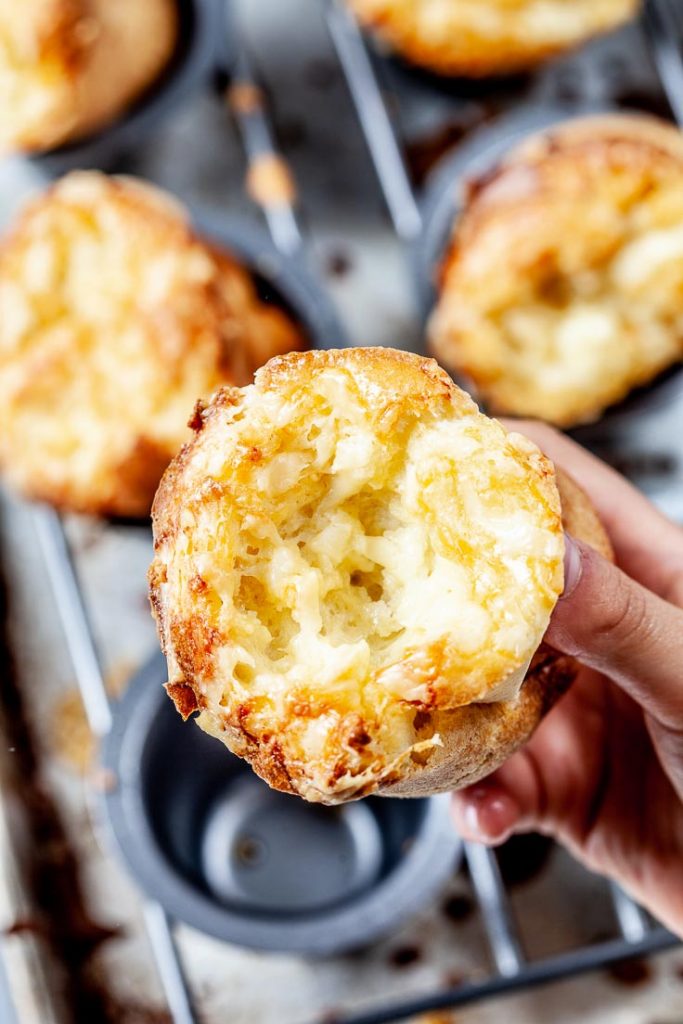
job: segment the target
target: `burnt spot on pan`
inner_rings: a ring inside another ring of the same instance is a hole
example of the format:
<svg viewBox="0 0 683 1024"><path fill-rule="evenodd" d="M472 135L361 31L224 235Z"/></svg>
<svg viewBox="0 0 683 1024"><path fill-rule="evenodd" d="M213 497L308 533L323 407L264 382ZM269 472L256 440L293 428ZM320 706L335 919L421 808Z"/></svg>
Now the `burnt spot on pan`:
<svg viewBox="0 0 683 1024"><path fill-rule="evenodd" d="M322 260L323 270L326 276L330 278L340 279L348 276L354 268L354 262L351 253L349 249L340 245L332 247L323 255Z"/></svg>
<svg viewBox="0 0 683 1024"><path fill-rule="evenodd" d="M647 960L642 958L630 958L615 963L606 968L606 973L612 981L625 987L637 987L645 985L653 980L653 968Z"/></svg>
<svg viewBox="0 0 683 1024"><path fill-rule="evenodd" d="M456 924L460 924L471 918L475 910L475 905L472 898L464 894L454 894L447 897L441 905L441 909L444 916L450 921Z"/></svg>
<svg viewBox="0 0 683 1024"><path fill-rule="evenodd" d="M417 945L407 944L394 948L389 955L388 961L390 965L398 969L403 969L413 965L422 959L422 950Z"/></svg>

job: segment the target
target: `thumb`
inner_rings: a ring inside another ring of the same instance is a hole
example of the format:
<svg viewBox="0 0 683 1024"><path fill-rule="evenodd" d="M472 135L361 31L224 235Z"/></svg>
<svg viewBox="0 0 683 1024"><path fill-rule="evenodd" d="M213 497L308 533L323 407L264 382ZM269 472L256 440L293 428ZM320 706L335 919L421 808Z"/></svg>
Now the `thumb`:
<svg viewBox="0 0 683 1024"><path fill-rule="evenodd" d="M565 572L565 590L555 609L545 639L550 645L608 676L634 698L654 720L679 733L683 732L683 611L666 602L633 580L588 546L566 535Z"/></svg>

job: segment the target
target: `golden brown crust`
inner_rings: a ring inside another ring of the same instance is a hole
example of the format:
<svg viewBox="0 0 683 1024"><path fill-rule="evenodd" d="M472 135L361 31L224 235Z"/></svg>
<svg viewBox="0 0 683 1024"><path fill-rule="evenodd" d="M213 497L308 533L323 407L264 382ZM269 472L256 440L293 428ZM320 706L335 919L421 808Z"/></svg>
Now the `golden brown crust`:
<svg viewBox="0 0 683 1024"><path fill-rule="evenodd" d="M137 517L147 515L163 469L190 434L186 424L198 397L208 397L223 382L246 384L262 358L302 344L301 333L282 312L259 301L252 278L228 254L211 251L192 231L184 210L162 192L132 180L79 172L66 177L27 207L0 248L0 465L8 478L25 493L63 508L97 514Z"/></svg>
<svg viewBox="0 0 683 1024"><path fill-rule="evenodd" d="M0 92L4 98L0 114L0 150L45 150L100 129L122 113L158 78L171 57L177 40L178 20L176 0L5 0L0 0Z"/></svg>
<svg viewBox="0 0 683 1024"><path fill-rule="evenodd" d="M165 688L169 696L172 700L178 712L185 721L199 709L197 698L195 693L191 686L183 683L166 683Z"/></svg>
<svg viewBox="0 0 683 1024"><path fill-rule="evenodd" d="M575 660L542 644L533 660L518 699L507 703L471 705L435 715L423 727L422 734L437 730L444 744L429 751L427 760L408 761L396 782L381 787L378 794L394 797L421 797L465 787L490 774L529 739L544 717L569 688L580 668ZM563 526L573 536L589 544L607 559L614 560L614 554L608 536L587 496L566 472L556 467L557 481L561 499Z"/></svg>
<svg viewBox="0 0 683 1024"><path fill-rule="evenodd" d="M394 349L365 347L344 349L313 350L297 354L296 358L275 358L263 365L256 376L256 382L265 390L273 390L282 386L298 387L313 380L315 374L328 368L351 372L357 376L358 386L364 389L369 399L380 394L376 377L380 377L384 400L388 409L398 402L406 402L411 409L418 410L424 402L438 403L445 408L454 400L468 402L455 386L446 372L432 359L420 359L412 353ZM232 402L235 394L228 392L226 400Z"/></svg>
<svg viewBox="0 0 683 1024"><path fill-rule="evenodd" d="M430 761L429 750L446 741L423 723L476 700L502 701L518 689L562 586L560 509L552 466L530 442L484 417L435 362L387 349L308 352L274 359L258 372L254 389L223 388L194 418L195 439L183 449L164 476L153 506L155 557L150 573L150 595L173 686L183 710L189 685L203 709L198 723L247 760L271 785L324 803L355 799L410 771L408 760Z"/></svg>
<svg viewBox="0 0 683 1024"><path fill-rule="evenodd" d="M442 269L439 299L430 324L430 343L436 356L468 380L492 412L537 417L566 427L588 421L683 357L683 337L678 310L683 281L683 135L671 125L646 116L616 115L571 120L527 140L471 189Z"/></svg>
<svg viewBox="0 0 683 1024"><path fill-rule="evenodd" d="M580 44L591 37L610 30L633 17L639 8L639 0L490 0L348 0L361 23L371 29L393 49L412 62L440 74L478 77L511 73L527 69Z"/></svg>

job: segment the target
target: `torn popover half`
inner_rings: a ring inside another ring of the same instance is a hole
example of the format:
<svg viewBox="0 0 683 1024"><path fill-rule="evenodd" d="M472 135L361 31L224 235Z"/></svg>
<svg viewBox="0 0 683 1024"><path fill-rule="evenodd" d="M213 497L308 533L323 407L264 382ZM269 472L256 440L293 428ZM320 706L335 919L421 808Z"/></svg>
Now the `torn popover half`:
<svg viewBox="0 0 683 1024"><path fill-rule="evenodd" d="M479 182L474 182L456 223L441 275L437 305L430 322L431 349L443 364L469 381L490 412L541 418L566 428L592 421L636 387L647 384L683 357L683 133L668 123L640 115L608 115L569 120L525 141Z"/></svg>
<svg viewBox="0 0 683 1024"><path fill-rule="evenodd" d="M247 388L223 388L197 415L195 436L166 471L153 506L155 556L150 571L150 594L169 671L168 691L184 717L199 709L198 724L248 761L270 785L313 801L337 803L375 792L415 795L464 784L491 770L526 737L574 673L569 660L538 650L563 583L563 532L554 467L531 442L485 416L433 361L388 349L359 349L297 353L270 360Z"/></svg>
<svg viewBox="0 0 683 1024"><path fill-rule="evenodd" d="M211 247L196 235L183 208L160 190L133 179L114 178L93 172L74 172L29 204L0 246L0 470L20 491L65 509L95 514L134 517L147 515L164 469L191 433L186 425L198 398L208 398L220 384L248 384L256 367L273 355L304 346L301 330L277 307L262 303L250 274L228 254Z"/></svg>

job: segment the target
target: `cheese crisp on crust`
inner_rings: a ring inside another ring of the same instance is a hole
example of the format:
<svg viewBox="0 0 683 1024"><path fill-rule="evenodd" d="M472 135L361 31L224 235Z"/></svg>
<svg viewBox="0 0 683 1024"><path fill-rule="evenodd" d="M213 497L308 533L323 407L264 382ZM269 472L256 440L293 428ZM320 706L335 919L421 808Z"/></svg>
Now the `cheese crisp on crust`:
<svg viewBox="0 0 683 1024"><path fill-rule="evenodd" d="M373 29L393 49L412 62L440 74L477 77L515 72L526 69L579 44L593 36L611 30L634 16L640 5L639 0L347 0L361 23Z"/></svg>
<svg viewBox="0 0 683 1024"><path fill-rule="evenodd" d="M136 516L148 514L161 473L190 434L186 423L199 396L208 398L221 383L248 383L256 366L272 355L302 346L301 334L279 309L261 304L250 276L226 254L213 252L193 233L183 210L162 192L135 181L82 172L69 175L28 207L0 248L0 468L23 492L65 508L101 514Z"/></svg>
<svg viewBox="0 0 683 1024"><path fill-rule="evenodd" d="M433 361L382 348L298 353L274 359L258 372L253 387L220 390L199 418L196 436L166 472L154 504L155 557L150 573L151 597L169 667L169 691L184 715L199 707L199 724L245 758L272 785L315 801L334 803L366 794L398 780L411 757L426 763L445 738L425 726L432 714L481 702L515 701L563 584L563 536L553 467L532 443L485 416Z"/></svg>
<svg viewBox="0 0 683 1024"><path fill-rule="evenodd" d="M566 427L593 420L605 409L683 357L683 136L676 128L652 118L616 115L570 121L526 142L474 188L454 229L451 246L443 268L439 299L430 327L431 348L443 363L471 380L490 411L542 418Z"/></svg>
<svg viewBox="0 0 683 1024"><path fill-rule="evenodd" d="M45 150L98 129L114 119L157 78L172 55L177 37L177 0L0 0L0 150Z"/></svg>

